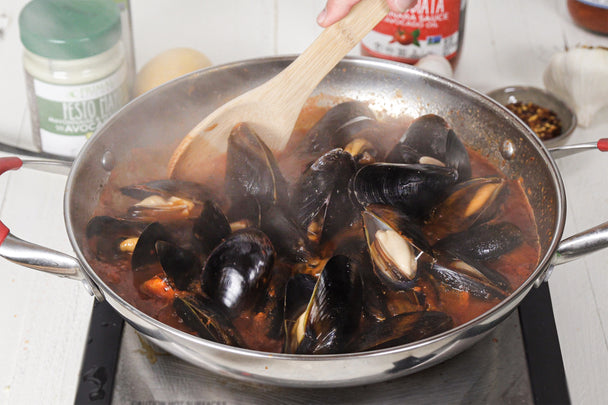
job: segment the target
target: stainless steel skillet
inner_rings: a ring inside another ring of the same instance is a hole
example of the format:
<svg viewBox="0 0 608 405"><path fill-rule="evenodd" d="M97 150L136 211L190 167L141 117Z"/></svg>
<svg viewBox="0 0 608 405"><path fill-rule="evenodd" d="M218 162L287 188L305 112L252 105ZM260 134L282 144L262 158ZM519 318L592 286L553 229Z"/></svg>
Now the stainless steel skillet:
<svg viewBox="0 0 608 405"><path fill-rule="evenodd" d="M444 117L466 144L486 156L510 178L521 180L534 212L541 245L541 256L537 267L525 283L493 309L465 324L439 335L407 345L366 353L314 356L271 354L236 348L210 342L176 330L146 315L120 297L99 275L84 256L85 228L117 163L131 158L133 149L146 148L156 149L170 148L204 116L228 100L274 76L288 65L293 57L279 57L245 61L209 68L172 81L132 101L103 125L89 141L74 162L67 181L64 204L65 227L77 258L42 249L20 240L4 229L4 242L0 247L0 255L28 266L81 280L100 299L105 299L136 329L150 340L169 352L203 368L240 379L290 386L343 386L364 384L395 378L432 366L468 348L506 318L536 283L542 282L547 272L553 265L608 245L608 224L567 242L561 242L566 212L565 192L558 170L548 151L527 127L504 108L485 96L454 82L408 66L374 59L346 58L320 84L313 95L320 100L356 99L368 102L379 115L395 116L434 113ZM591 250L578 244L593 238ZM6 163L4 169L19 165Z"/></svg>

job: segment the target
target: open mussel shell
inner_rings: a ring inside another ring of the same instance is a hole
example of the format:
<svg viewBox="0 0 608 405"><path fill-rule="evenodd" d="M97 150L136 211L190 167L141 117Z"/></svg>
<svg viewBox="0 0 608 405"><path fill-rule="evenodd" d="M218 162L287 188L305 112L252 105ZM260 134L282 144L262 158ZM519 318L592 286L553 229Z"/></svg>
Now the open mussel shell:
<svg viewBox="0 0 608 405"><path fill-rule="evenodd" d="M172 179L170 180L160 180L123 187L119 190L124 194L139 201L128 208L127 214L131 219L150 222L161 221L170 221L194 217L197 215L201 205L204 200L211 198L212 194L210 190L201 184L193 182Z"/></svg>
<svg viewBox="0 0 608 405"><path fill-rule="evenodd" d="M238 347L243 347L242 338L234 326L220 310L216 308L215 304L205 296L189 294L177 297L173 301L173 306L178 316L183 320L184 324L194 331L201 337L216 342Z"/></svg>
<svg viewBox="0 0 608 405"><path fill-rule="evenodd" d="M115 260L120 257L132 253L132 248L123 247L124 242L130 240L135 241L148 224L142 222L106 216L95 216L87 223L86 234L88 244L91 251L98 259L109 261Z"/></svg>
<svg viewBox="0 0 608 405"><path fill-rule="evenodd" d="M317 280L317 278L309 274L303 273L297 273L286 282L285 292L284 313L286 321L293 324L297 318L306 310L312 296Z"/></svg>
<svg viewBox="0 0 608 405"><path fill-rule="evenodd" d="M435 311L416 311L397 315L375 323L366 324L365 328L356 337L349 346L350 351L368 351L392 347L413 342L447 331L453 327L453 321L451 317L443 312Z"/></svg>
<svg viewBox="0 0 608 405"><path fill-rule="evenodd" d="M211 191L205 186L199 183L174 179L162 179L139 184L121 187L120 190L123 194L138 200L142 200L152 195L160 195L168 198L173 196L185 199L191 200L197 203L201 203L213 195Z"/></svg>
<svg viewBox="0 0 608 405"><path fill-rule="evenodd" d="M332 238L340 230L349 224L355 215L355 209L348 195L348 184L351 177L356 172L356 165L350 153L338 148L325 153L311 164L304 172L295 185L292 194L291 201L299 223L310 235L310 239L322 243Z"/></svg>
<svg viewBox="0 0 608 405"><path fill-rule="evenodd" d="M349 189L355 200L364 207L370 204L382 204L395 206L401 209L410 216L421 221L425 218L430 208L443 199L448 188L456 182L458 176L455 170L451 168L422 164L402 164L377 163L364 166L354 175L349 185Z"/></svg>
<svg viewBox="0 0 608 405"><path fill-rule="evenodd" d="M155 243L155 250L162 268L167 277L168 281L179 290L188 290L191 284L198 279L202 270L202 266L198 257L194 252L180 247L172 243L160 240Z"/></svg>
<svg viewBox="0 0 608 405"><path fill-rule="evenodd" d="M210 298L228 317L237 317L243 310L253 308L262 297L270 278L274 261L275 251L269 238L262 232L252 228L234 232L212 251L207 259L201 274L201 287L203 294Z"/></svg>
<svg viewBox="0 0 608 405"><path fill-rule="evenodd" d="M310 301L305 311L298 319L293 327L286 332L291 343L286 344L286 351L301 354L322 354L341 353L345 352L347 344L359 326L362 310L362 288L360 276L351 268L349 259L345 256L338 255L332 257L326 264L316 284Z"/></svg>
<svg viewBox="0 0 608 405"><path fill-rule="evenodd" d="M288 203L288 194L287 183L280 171L277 161L269 148L257 134L246 123L240 123L235 126L229 136L227 149L225 185L226 193L234 202L244 197L254 197L262 205L277 204L284 205Z"/></svg>
<svg viewBox="0 0 608 405"><path fill-rule="evenodd" d="M499 177L478 177L458 184L453 187L447 197L433 208L429 221L430 226L438 230L438 237L441 238L446 235L464 231L472 226L493 218L504 200L506 180Z"/></svg>
<svg viewBox="0 0 608 405"><path fill-rule="evenodd" d="M485 223L471 227L467 230L453 234L447 236L436 243L432 248L442 251L448 250L456 255L484 261L497 259L504 254L513 250L522 244L524 239L522 232L517 226L509 222L498 222L494 223Z"/></svg>
<svg viewBox="0 0 608 405"><path fill-rule="evenodd" d="M218 205L211 200L205 200L203 203L201 213L198 218L194 221L193 228L193 244L199 253L206 256L231 233L230 223Z"/></svg>
<svg viewBox="0 0 608 405"><path fill-rule="evenodd" d="M140 235L135 246L131 259L131 268L134 275L134 283L137 288L147 280L158 274L162 271L156 250L156 245L158 241L173 242L173 241L166 227L157 222L148 225Z"/></svg>
<svg viewBox="0 0 608 405"><path fill-rule="evenodd" d="M285 285L284 304L284 319L285 341L283 351L287 353L295 353L300 342L304 334L305 322L305 316L300 317L305 313L310 302L317 282L317 278L309 274L301 273L297 273L290 278Z"/></svg>
<svg viewBox="0 0 608 405"><path fill-rule="evenodd" d="M434 114L428 114L419 117L412 122L398 143L388 155L386 160L395 162L412 163L412 151L418 155L416 163L431 163L451 167L457 170L459 182L471 178L471 165L466 147L442 117Z"/></svg>
<svg viewBox="0 0 608 405"><path fill-rule="evenodd" d="M507 297L511 289L509 281L499 273L492 269L480 263L468 258L458 257L449 252L443 252L438 255L437 261L427 266L428 274L437 282L442 285L451 289L469 293L473 296L488 301L497 299L501 300Z"/></svg>
<svg viewBox="0 0 608 405"><path fill-rule="evenodd" d="M376 120L375 114L371 110L367 104L357 101L348 101L336 105L327 111L323 116L307 133L303 144L304 152L311 153L324 153L337 147L344 147L346 127L351 126L351 132L353 123L365 121ZM337 137L341 131L342 134L338 140Z"/></svg>
<svg viewBox="0 0 608 405"><path fill-rule="evenodd" d="M433 261L430 246L417 226L397 210L386 206L370 205L362 214L367 242L375 274L385 283L399 289L412 287L418 274L419 263L423 261Z"/></svg>

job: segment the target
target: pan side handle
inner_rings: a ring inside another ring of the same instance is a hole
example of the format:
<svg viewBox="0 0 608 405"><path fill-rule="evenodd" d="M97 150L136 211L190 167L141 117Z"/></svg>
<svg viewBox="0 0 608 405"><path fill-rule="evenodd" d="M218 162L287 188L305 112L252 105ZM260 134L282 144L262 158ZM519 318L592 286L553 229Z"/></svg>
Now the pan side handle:
<svg viewBox="0 0 608 405"><path fill-rule="evenodd" d="M560 242L552 261L552 265L557 265L571 261L585 255L607 247L608 247L608 222L605 222L597 226L572 236Z"/></svg>
<svg viewBox="0 0 608 405"><path fill-rule="evenodd" d="M81 281L89 293L100 300L104 299L102 294L99 290L86 276L79 261L73 257L55 250L44 247L21 239L13 235L5 224L0 221L0 256L14 263L37 270L68 278ZM17 157L9 157L5 158L0 158L0 174L10 170L16 170L23 166L25 162Z"/></svg>

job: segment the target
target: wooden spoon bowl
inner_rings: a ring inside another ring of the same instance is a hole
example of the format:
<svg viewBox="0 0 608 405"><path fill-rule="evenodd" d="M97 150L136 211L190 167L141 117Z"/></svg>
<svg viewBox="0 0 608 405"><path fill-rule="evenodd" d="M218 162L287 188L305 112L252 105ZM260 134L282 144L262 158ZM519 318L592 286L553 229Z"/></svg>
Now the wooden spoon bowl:
<svg viewBox="0 0 608 405"><path fill-rule="evenodd" d="M211 161L213 157L225 152L227 145L227 139L233 127L238 123L245 122L251 126L273 151L281 151L287 143L302 108L307 99L320 82L351 49L388 14L389 9L384 0L363 0L355 6L345 18L325 29L305 51L286 68L272 79L226 103L206 117L189 132L175 150L169 162L168 173L170 178L185 179L196 178L196 173L201 161Z"/></svg>

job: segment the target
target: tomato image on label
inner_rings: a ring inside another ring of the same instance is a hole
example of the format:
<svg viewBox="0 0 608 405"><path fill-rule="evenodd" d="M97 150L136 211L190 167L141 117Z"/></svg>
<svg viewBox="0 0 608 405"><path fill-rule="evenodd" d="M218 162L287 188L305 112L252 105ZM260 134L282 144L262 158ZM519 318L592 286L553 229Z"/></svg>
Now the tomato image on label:
<svg viewBox="0 0 608 405"><path fill-rule="evenodd" d="M416 46L420 46L418 39L420 33L420 29L416 29L410 32L406 31L405 28L398 28L394 33L392 39L388 42L391 43L398 42L399 44L404 45L414 44Z"/></svg>

